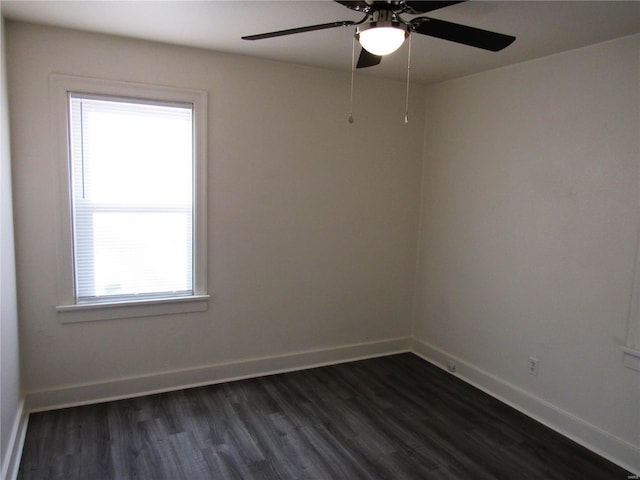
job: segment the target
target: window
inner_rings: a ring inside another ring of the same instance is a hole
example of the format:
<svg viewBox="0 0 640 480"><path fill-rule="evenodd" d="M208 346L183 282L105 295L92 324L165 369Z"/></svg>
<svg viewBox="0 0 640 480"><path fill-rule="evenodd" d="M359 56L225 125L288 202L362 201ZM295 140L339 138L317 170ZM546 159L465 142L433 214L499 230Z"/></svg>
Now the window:
<svg viewBox="0 0 640 480"><path fill-rule="evenodd" d="M97 98L71 93L69 97L70 113L70 130L75 293L77 303L116 299L193 295L192 266L193 163L192 144L192 105L167 105L140 103L122 99Z"/></svg>
<svg viewBox="0 0 640 480"><path fill-rule="evenodd" d="M61 155L64 161L62 188L64 218L60 236L61 256L59 268L63 290L59 311L63 321L78 321L206 310L205 207L204 182L205 178L204 129L206 95L202 92L85 79L56 75L53 79L61 133Z"/></svg>

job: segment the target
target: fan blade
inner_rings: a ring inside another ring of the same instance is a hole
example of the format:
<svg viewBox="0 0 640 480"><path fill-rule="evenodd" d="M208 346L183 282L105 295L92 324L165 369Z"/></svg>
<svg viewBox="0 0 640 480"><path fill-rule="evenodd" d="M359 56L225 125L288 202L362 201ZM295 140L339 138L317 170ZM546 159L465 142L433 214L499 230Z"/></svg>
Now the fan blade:
<svg viewBox="0 0 640 480"><path fill-rule="evenodd" d="M336 2L350 9L357 11L361 11L368 12L371 8L370 4L363 0L355 0L351 1L347 0L333 0Z"/></svg>
<svg viewBox="0 0 640 480"><path fill-rule="evenodd" d="M404 2L406 6L405 12L409 14L421 14L425 13L467 1L468 0L460 0L456 1L406 1Z"/></svg>
<svg viewBox="0 0 640 480"><path fill-rule="evenodd" d="M362 48L356 67L357 68L364 68L373 66L377 65L381 63L382 57L377 55L375 55Z"/></svg>
<svg viewBox="0 0 640 480"><path fill-rule="evenodd" d="M356 22L350 21L338 21L334 22L309 26L296 28L253 35L240 37L245 40L257 40L282 36L313 31L338 27L344 27L356 25Z"/></svg>
<svg viewBox="0 0 640 480"><path fill-rule="evenodd" d="M467 45L496 52L502 50L514 41L515 37L471 27L426 17L420 17L411 21L412 28L415 32L426 35Z"/></svg>

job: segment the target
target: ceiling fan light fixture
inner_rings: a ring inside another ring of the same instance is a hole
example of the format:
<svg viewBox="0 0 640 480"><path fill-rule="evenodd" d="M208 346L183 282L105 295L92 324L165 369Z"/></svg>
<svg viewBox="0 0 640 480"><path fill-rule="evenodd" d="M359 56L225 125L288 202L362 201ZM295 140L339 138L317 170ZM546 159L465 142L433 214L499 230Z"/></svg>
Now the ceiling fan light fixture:
<svg viewBox="0 0 640 480"><path fill-rule="evenodd" d="M382 56L390 54L400 48L409 34L407 27L399 22L369 22L371 23L357 27L356 38L364 49L374 55Z"/></svg>

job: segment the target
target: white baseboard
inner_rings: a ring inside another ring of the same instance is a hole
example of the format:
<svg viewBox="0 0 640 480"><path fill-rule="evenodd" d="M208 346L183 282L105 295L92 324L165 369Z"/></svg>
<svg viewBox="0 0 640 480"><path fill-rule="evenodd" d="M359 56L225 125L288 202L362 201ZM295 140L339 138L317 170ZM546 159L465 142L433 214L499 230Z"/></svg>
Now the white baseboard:
<svg viewBox="0 0 640 480"><path fill-rule="evenodd" d="M218 383L298 370L405 352L409 352L410 338L404 337L389 340L340 346L332 348L294 353L284 355L243 360L238 362L217 364L182 370L170 371L144 376L124 378L106 382L78 385L57 389L27 393L26 407L29 412L34 412L107 401Z"/></svg>
<svg viewBox="0 0 640 480"><path fill-rule="evenodd" d="M305 369L406 352L412 352L446 371L446 362L451 359L457 363L456 376L479 389L631 472L640 476L640 448L629 443L503 380L433 346L414 338L404 337L389 340L357 344L277 356L249 359L237 362L211 365L190 369L164 372L147 376L123 378L107 382L87 384L29 393L21 408L20 419L14 427L12 456L4 467L8 474L3 479L12 480L16 476L26 428L28 413L126 398L242 379Z"/></svg>
<svg viewBox="0 0 640 480"><path fill-rule="evenodd" d="M456 361L456 376L479 389L601 456L613 462L640 477L640 448L603 430L568 412L534 395L448 353L434 346L413 337L411 344L411 351L433 364L447 371L447 361Z"/></svg>
<svg viewBox="0 0 640 480"><path fill-rule="evenodd" d="M23 399L19 404L14 421L8 446L6 456L3 460L0 476L1 480L13 480L17 478L24 441L28 420L28 413L25 407L25 402Z"/></svg>

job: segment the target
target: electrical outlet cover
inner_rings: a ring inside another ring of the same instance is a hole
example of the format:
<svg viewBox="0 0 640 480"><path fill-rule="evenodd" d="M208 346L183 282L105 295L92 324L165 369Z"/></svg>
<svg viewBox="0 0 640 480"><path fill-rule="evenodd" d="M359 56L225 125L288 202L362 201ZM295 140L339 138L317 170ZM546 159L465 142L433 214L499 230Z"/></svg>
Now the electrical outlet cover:
<svg viewBox="0 0 640 480"><path fill-rule="evenodd" d="M528 370L529 374L533 375L537 375L538 373L539 361L537 358L529 356L528 361Z"/></svg>

